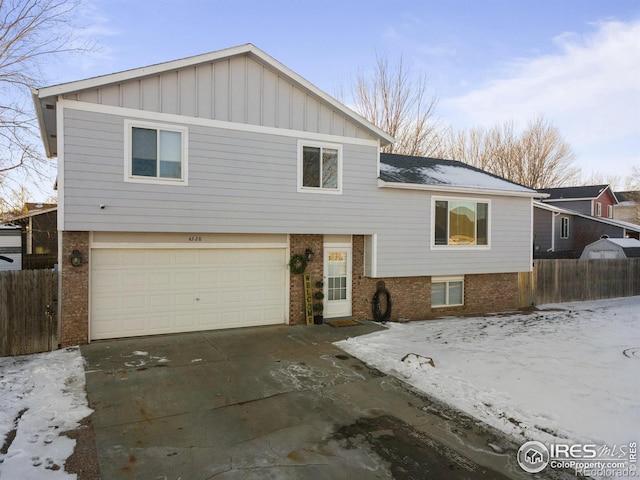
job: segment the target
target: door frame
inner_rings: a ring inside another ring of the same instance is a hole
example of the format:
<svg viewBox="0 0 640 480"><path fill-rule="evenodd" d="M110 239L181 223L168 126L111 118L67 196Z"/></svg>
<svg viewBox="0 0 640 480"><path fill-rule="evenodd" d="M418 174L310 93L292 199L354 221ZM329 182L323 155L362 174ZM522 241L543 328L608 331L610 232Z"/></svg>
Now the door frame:
<svg viewBox="0 0 640 480"><path fill-rule="evenodd" d="M324 317L329 318L348 317L352 316L353 309L352 300L352 278L353 250L350 236L348 241L328 241L323 244L323 273L324 293L325 297L324 302ZM334 251L345 251L347 255L346 289L347 297L344 301L344 309L336 313L330 313L328 309L328 259L329 253Z"/></svg>

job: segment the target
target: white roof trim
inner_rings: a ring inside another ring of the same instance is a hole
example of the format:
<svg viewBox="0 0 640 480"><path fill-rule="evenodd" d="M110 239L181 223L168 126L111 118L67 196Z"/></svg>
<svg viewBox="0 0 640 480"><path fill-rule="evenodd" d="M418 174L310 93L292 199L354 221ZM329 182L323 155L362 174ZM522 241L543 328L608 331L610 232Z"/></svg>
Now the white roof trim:
<svg viewBox="0 0 640 480"><path fill-rule="evenodd" d="M511 196L531 198L539 197L539 193L534 191L528 192L504 190L489 189L466 187L458 187L450 185L437 185L417 184L393 182L389 182L379 179L378 180L378 187L383 188L390 188L427 191L444 192L467 194L475 194L503 196Z"/></svg>
<svg viewBox="0 0 640 480"><path fill-rule="evenodd" d="M35 105L40 104L35 100L50 97L56 97L70 93L134 79L179 69L228 57L246 54L253 55L272 68L282 73L291 80L329 104L360 125L366 130L381 140L383 145L396 142L394 138L365 119L355 112L321 90L299 75L252 44L246 44L209 53L106 75L32 90ZM39 122L42 114L37 112Z"/></svg>
<svg viewBox="0 0 640 480"><path fill-rule="evenodd" d="M619 220L602 217L597 217L584 214L571 210L553 206L534 200L534 208L540 208L557 213L576 216L595 221L611 225L620 228L636 231L640 231L640 225L630 223Z"/></svg>

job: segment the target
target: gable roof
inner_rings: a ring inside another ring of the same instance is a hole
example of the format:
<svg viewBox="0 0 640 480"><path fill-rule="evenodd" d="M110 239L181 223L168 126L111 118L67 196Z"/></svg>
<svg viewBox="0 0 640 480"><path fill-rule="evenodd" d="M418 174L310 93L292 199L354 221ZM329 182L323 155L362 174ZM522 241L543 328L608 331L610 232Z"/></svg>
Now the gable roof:
<svg viewBox="0 0 640 480"><path fill-rule="evenodd" d="M604 191L608 189L610 190L615 202L617 203L617 199L613 191L611 191L609 185L603 185L578 186L570 187L563 187L543 189L538 189L539 193L544 193L548 195L547 201L560 200L590 200L598 198Z"/></svg>
<svg viewBox="0 0 640 480"><path fill-rule="evenodd" d="M514 195L534 197L540 196L536 191L479 169L459 161L385 153L380 153L380 182L387 187L438 190L463 193L490 193L502 195Z"/></svg>
<svg viewBox="0 0 640 480"><path fill-rule="evenodd" d="M622 206L632 206L640 203L640 191L622 191L620 192L614 192L615 195L618 200L618 204Z"/></svg>
<svg viewBox="0 0 640 480"><path fill-rule="evenodd" d="M301 89L351 120L369 134L379 139L382 145L393 143L395 139L299 75L252 44L247 44L190 57L105 75L67 83L32 90L32 95L40 127L42 139L48 156L55 156L56 150L56 120L55 105L58 97L90 89L98 88L144 78L164 73L171 72L232 57L247 56L255 59L291 82Z"/></svg>

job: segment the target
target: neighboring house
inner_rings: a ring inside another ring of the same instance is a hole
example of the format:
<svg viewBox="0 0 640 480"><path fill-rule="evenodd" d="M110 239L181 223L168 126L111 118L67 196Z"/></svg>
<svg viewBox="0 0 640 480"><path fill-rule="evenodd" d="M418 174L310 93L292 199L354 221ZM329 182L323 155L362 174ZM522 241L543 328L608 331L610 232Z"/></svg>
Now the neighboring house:
<svg viewBox="0 0 640 480"><path fill-rule="evenodd" d="M422 319L442 315L508 310L518 307L518 272L531 271L532 201L538 193L456 162L379 154L394 139L253 45L242 46L166 63L35 90L33 96L47 155L58 157L58 226L60 242L61 297L60 308L62 346L98 339L246 326L304 323L305 317L303 278L287 269L292 254L313 256L304 273L324 282L324 318L346 317L371 318L371 303L379 282L384 282L393 302L392 318Z"/></svg>
<svg viewBox="0 0 640 480"><path fill-rule="evenodd" d="M0 271L13 270L21 270L22 268L21 230L19 227L0 225Z"/></svg>
<svg viewBox="0 0 640 480"><path fill-rule="evenodd" d="M27 203L26 202L24 212L19 214L15 214L6 219L5 223L21 227L23 239L22 243L23 249L23 254L28 255L36 254L40 255L45 254L57 254L57 204Z"/></svg>
<svg viewBox="0 0 640 480"><path fill-rule="evenodd" d="M636 258L640 258L640 240L629 238L603 238L586 246L580 258L583 259L613 259Z"/></svg>
<svg viewBox="0 0 640 480"><path fill-rule="evenodd" d="M540 189L539 192L549 196L542 199L543 202L557 206L561 208L574 211L585 215L614 219L614 207L618 204L618 200L609 185L594 185L592 186L562 187L558 188Z"/></svg>
<svg viewBox="0 0 640 480"><path fill-rule="evenodd" d="M541 202L537 201L534 204L534 233L533 240L534 258L579 258L585 246L591 243L605 235L612 238L640 238L640 226L618 220L595 217Z"/></svg>
<svg viewBox="0 0 640 480"><path fill-rule="evenodd" d="M24 209L21 213L9 215L5 218L5 225L20 226L22 233L22 264L24 269L32 269L53 268L57 262L58 248L57 219L57 204L26 203Z"/></svg>
<svg viewBox="0 0 640 480"><path fill-rule="evenodd" d="M640 224L640 191L625 191L621 192L615 192L615 195L618 200L618 204L614 206L614 219L636 224Z"/></svg>

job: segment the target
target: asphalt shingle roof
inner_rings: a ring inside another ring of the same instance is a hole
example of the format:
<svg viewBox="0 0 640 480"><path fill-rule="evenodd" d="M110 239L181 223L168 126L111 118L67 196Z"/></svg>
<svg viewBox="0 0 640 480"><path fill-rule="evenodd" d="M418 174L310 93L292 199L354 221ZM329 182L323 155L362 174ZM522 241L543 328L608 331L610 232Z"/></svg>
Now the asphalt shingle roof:
<svg viewBox="0 0 640 480"><path fill-rule="evenodd" d="M544 193L551 195L545 200L564 199L576 199L597 198L609 185L592 185L590 186L560 187L558 188L540 189L537 191Z"/></svg>

